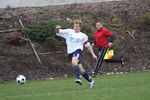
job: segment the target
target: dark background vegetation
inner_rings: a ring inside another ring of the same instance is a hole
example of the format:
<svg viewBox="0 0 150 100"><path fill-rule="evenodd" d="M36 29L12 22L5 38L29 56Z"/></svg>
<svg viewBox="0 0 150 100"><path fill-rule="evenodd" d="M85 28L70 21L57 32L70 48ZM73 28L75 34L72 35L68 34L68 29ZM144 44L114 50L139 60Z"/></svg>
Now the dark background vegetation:
<svg viewBox="0 0 150 100"><path fill-rule="evenodd" d="M72 4L42 7L30 8L12 8L0 9L0 31L8 30L13 29L21 29L21 31L15 32L1 32L0 35L0 81L10 81L15 80L16 76L20 74L25 75L27 79L46 79L52 77L60 77L73 76L73 72L70 64L68 60L68 56L66 52L66 48L65 41L55 35L55 25L59 24L63 26L63 28L71 27L73 19L81 19L84 23L83 29L82 31L88 35L91 42L93 38L93 33L95 29L95 22L100 21L104 27L112 31L116 35L116 39L112 47L115 51L115 58L124 57L125 61L125 65L121 67L121 64L115 63L103 63L101 68L99 74L113 73L124 72L137 72L146 71L150 69L150 10L150 0L125 0L117 2L108 2L96 3ZM90 73L94 67L96 62L94 62L87 50L84 50L83 59L82 61L85 69ZM21 39L21 37L27 37L32 40L41 60L42 64L39 63L31 47L29 42ZM19 22L19 18L24 25L24 29ZM93 49L96 51L96 48Z"/></svg>

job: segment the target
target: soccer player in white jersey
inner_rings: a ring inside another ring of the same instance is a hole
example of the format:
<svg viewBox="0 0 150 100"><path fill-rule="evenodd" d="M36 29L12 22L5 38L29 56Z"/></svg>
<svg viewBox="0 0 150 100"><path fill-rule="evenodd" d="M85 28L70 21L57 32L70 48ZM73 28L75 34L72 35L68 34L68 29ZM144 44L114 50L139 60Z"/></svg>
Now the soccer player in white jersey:
<svg viewBox="0 0 150 100"><path fill-rule="evenodd" d="M56 33L57 31L56 35L65 38L67 46L67 52L69 55L70 60L74 70L76 78L75 82L81 85L82 85L82 80L80 79L80 75L82 75L89 83L89 88L92 88L93 87L95 82L84 69L80 61L82 55L83 47L85 46L87 48L94 59L97 60L97 57L93 51L93 49L91 47L89 42L88 41L88 36L85 34L81 32L80 32L82 25L82 21L80 20L74 20L74 26L73 24L74 29L61 29L61 26L59 25L56 26Z"/></svg>

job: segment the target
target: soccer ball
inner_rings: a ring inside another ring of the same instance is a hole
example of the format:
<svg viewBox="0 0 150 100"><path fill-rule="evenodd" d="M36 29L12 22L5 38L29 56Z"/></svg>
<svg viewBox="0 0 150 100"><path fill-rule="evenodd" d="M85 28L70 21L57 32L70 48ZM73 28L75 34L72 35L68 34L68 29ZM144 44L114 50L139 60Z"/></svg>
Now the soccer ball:
<svg viewBox="0 0 150 100"><path fill-rule="evenodd" d="M26 80L25 76L21 75L18 75L16 79L16 82L19 84L23 84L27 81Z"/></svg>

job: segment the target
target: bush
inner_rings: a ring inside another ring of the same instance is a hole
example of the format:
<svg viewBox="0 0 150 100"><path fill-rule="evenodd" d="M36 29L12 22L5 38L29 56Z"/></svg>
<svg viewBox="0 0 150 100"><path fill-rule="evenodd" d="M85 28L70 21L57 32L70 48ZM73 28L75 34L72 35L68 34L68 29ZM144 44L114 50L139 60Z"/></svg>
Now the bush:
<svg viewBox="0 0 150 100"><path fill-rule="evenodd" d="M109 27L118 28L122 28L123 26L121 19L117 18L113 18L111 22L111 23L104 24L104 26Z"/></svg>
<svg viewBox="0 0 150 100"><path fill-rule="evenodd" d="M43 10L40 10L36 12L39 14L45 14L47 12Z"/></svg>
<svg viewBox="0 0 150 100"><path fill-rule="evenodd" d="M22 29L22 32L24 35L32 40L39 42L43 42L44 41L49 37L53 37L57 36L54 34L56 34L55 30L55 26L59 24L60 26L61 24L62 28L67 28L68 26L69 25L65 22L52 20L47 20L49 21L44 21L33 24L25 25L25 27L26 28Z"/></svg>
<svg viewBox="0 0 150 100"><path fill-rule="evenodd" d="M82 30L87 36L88 34L89 39L93 39L94 38L94 34L93 34L95 30L95 29L92 25L88 24L84 25Z"/></svg>
<svg viewBox="0 0 150 100"><path fill-rule="evenodd" d="M140 15L140 20L141 24L146 25L150 25L150 12L146 12L141 14Z"/></svg>

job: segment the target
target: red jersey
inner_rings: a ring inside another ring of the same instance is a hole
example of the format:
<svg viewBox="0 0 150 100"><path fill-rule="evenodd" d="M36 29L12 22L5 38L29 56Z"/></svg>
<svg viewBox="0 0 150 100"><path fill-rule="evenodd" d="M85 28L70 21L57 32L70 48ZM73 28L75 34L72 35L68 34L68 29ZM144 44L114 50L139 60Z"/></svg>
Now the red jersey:
<svg viewBox="0 0 150 100"><path fill-rule="evenodd" d="M102 30L96 30L98 31L94 32L94 37L96 42L96 46L100 48L103 47L104 47L108 48L109 46L108 36L109 37L113 35L113 33L112 32L104 28L100 29Z"/></svg>

